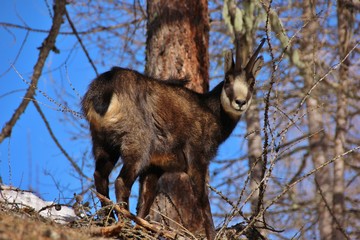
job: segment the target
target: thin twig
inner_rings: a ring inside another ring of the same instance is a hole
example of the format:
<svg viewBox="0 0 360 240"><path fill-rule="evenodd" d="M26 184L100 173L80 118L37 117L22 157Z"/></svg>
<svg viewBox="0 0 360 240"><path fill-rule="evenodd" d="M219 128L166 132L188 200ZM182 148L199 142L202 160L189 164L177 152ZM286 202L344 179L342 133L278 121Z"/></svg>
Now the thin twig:
<svg viewBox="0 0 360 240"><path fill-rule="evenodd" d="M42 94L48 101L53 103L58 106L58 108L54 110L62 112L68 112L77 117L78 118L83 119L83 117L81 113L77 112L58 102L54 99L52 98L43 91L40 89L36 87L38 86L33 85L24 78L18 71L14 65L11 66L23 82L28 85L35 90ZM35 97L28 98L24 97L23 99L25 99L29 101L38 101L33 98Z"/></svg>
<svg viewBox="0 0 360 240"><path fill-rule="evenodd" d="M33 105L34 103L35 107L43 120L48 131L51 137L56 145L62 153L68 160L77 173L82 177L88 180L89 181L93 180L92 179L85 175L78 165L77 164L70 156L62 146L54 134L49 123L46 118L39 105L38 102L34 101L33 100Z"/></svg>
<svg viewBox="0 0 360 240"><path fill-rule="evenodd" d="M336 224L336 225L340 231L347 240L350 240L349 236L346 233L344 229L339 222L330 206L329 205L328 201L327 201L321 188L321 187L315 177L315 184L323 202L324 202L326 208L329 212Z"/></svg>
<svg viewBox="0 0 360 240"><path fill-rule="evenodd" d="M78 31L79 36L80 35L85 35L102 32L109 31L126 27L130 24L135 24L140 22L144 20L144 17L136 19L130 22L121 23L109 26L102 26L91 28L87 30L82 31ZM10 23L4 22L0 22L0 26L6 27L19 29L37 33L49 33L49 30L32 28L33 27L26 26ZM74 35L74 31L59 31L60 36L61 35Z"/></svg>
<svg viewBox="0 0 360 240"><path fill-rule="evenodd" d="M331 163L349 154L358 150L360 150L360 146L358 146L341 154L327 161L316 168L310 171L302 177L285 187L283 191L274 198L272 200L269 204L260 211L257 215L252 218L250 222L242 231L243 232L247 231L257 220L259 216L261 216L274 204L282 197L291 189L300 182L317 172Z"/></svg>
<svg viewBox="0 0 360 240"><path fill-rule="evenodd" d="M22 52L23 48L24 47L29 35L30 31L27 31L23 41L22 42L20 48L15 57L13 61L12 62L13 66L16 63L19 57ZM11 69L11 66L7 68L4 72L0 74L0 78L7 74Z"/></svg>
<svg viewBox="0 0 360 240"><path fill-rule="evenodd" d="M305 103L306 99L310 96L312 92L319 84L321 82L331 73L339 67L349 56L357 47L360 43L360 41L358 41L353 47L345 56L341 61L333 65L322 77L317 80L305 95L301 101L300 100L299 109Z"/></svg>
<svg viewBox="0 0 360 240"><path fill-rule="evenodd" d="M69 23L72 30L80 44L88 60L95 72L98 77L98 72L96 67L91 58L88 52L79 35L69 15L67 10L65 8L65 11L66 17Z"/></svg>
<svg viewBox="0 0 360 240"><path fill-rule="evenodd" d="M264 100L265 105L264 114L264 129L263 127L264 134L264 138L262 158L263 161L262 166L261 178L262 180L259 185L259 194L257 206L254 215L258 215L263 205L264 196L267 185L267 181L265 180L266 172L268 171L270 177L270 170L267 169L268 159L268 151L269 143L268 128L270 128L269 117L270 97L275 81L276 64L275 62L271 43L270 42L269 26L271 5L273 0L270 0L267 10L266 29L266 37L268 44L271 58L272 66L272 70L270 84L268 91ZM265 222L265 219L262 220Z"/></svg>
<svg viewBox="0 0 360 240"><path fill-rule="evenodd" d="M158 214L162 216L164 218L165 218L176 225L179 229L176 231L180 230L184 232L183 233L188 235L193 239L197 239L192 233L181 224L169 217L157 210L153 208L151 208L151 211L153 211Z"/></svg>

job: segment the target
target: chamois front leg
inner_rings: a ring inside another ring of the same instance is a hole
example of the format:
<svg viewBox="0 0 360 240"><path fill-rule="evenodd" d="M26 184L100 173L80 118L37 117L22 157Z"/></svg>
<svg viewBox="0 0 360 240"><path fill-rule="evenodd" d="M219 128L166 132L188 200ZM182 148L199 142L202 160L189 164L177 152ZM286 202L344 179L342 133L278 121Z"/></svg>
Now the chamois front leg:
<svg viewBox="0 0 360 240"><path fill-rule="evenodd" d="M137 213L139 217L144 218L149 214L151 205L152 205L156 196L157 190L157 184L159 179L163 173L163 171L158 168L152 167L145 171L142 175L141 173L139 181L140 183L139 198L137 208Z"/></svg>
<svg viewBox="0 0 360 240"><path fill-rule="evenodd" d="M204 227L206 234L207 240L211 240L215 239L216 233L212 217L209 199L208 196L208 192L206 186L207 166L191 166L188 173L192 181L193 189L194 193L198 200L198 203L200 208L201 214L204 220Z"/></svg>

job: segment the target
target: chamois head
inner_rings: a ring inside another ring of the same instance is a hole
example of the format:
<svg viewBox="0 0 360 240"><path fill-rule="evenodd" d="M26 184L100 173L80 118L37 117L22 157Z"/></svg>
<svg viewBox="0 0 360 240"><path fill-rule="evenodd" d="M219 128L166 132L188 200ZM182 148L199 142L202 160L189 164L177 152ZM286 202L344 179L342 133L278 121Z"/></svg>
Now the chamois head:
<svg viewBox="0 0 360 240"><path fill-rule="evenodd" d="M236 47L236 62L234 62L231 51L225 52L225 62L224 66L225 76L223 88L221 95L221 103L224 110L229 115L234 118L239 118L247 109L251 103L254 86L255 82L255 78L262 66L263 62L263 56L257 57L266 39L262 39L261 43L252 56L244 69L242 66L241 59L241 54L238 44Z"/></svg>

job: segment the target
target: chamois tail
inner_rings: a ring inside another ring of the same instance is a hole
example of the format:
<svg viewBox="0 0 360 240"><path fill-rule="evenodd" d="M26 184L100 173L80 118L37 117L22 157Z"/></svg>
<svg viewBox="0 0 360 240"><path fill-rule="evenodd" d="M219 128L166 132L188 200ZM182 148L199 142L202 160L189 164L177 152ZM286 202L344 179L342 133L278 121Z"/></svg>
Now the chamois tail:
<svg viewBox="0 0 360 240"><path fill-rule="evenodd" d="M93 82L92 85L89 89L89 91L84 97L82 101L82 108L85 116L91 107L95 110L95 112L101 116L104 116L107 111L114 92L113 84L114 78L115 73L117 72L113 69L98 76Z"/></svg>

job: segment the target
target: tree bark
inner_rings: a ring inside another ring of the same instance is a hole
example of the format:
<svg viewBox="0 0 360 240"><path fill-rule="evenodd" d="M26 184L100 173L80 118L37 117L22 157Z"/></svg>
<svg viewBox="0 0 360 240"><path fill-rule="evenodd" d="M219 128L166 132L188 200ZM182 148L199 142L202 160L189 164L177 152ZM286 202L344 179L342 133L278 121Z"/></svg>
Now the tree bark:
<svg viewBox="0 0 360 240"><path fill-rule="evenodd" d="M148 75L162 79L175 78L185 78L190 80L189 88L201 93L208 90L209 82L209 76L208 72L209 64L208 46L209 32L209 24L207 2L206 0L196 1L185 0L177 1L149 0L147 7L148 19L146 62L146 66L145 71Z"/></svg>
<svg viewBox="0 0 360 240"><path fill-rule="evenodd" d="M196 1L188 0L177 1L155 0L148 0L147 5L148 20L147 31L146 63L145 72L150 76L162 79L185 79L190 80L187 87L200 93L207 91L209 84L209 76L208 72L209 64L208 46L209 36L209 25L207 1L205 0ZM194 195L188 175L184 173L165 173L160 179L157 188L157 196L151 208L150 219L161 222L174 228L179 229L178 222L193 233L204 233L203 224L203 220L199 211L197 211L197 201ZM161 215L154 211L159 211Z"/></svg>

